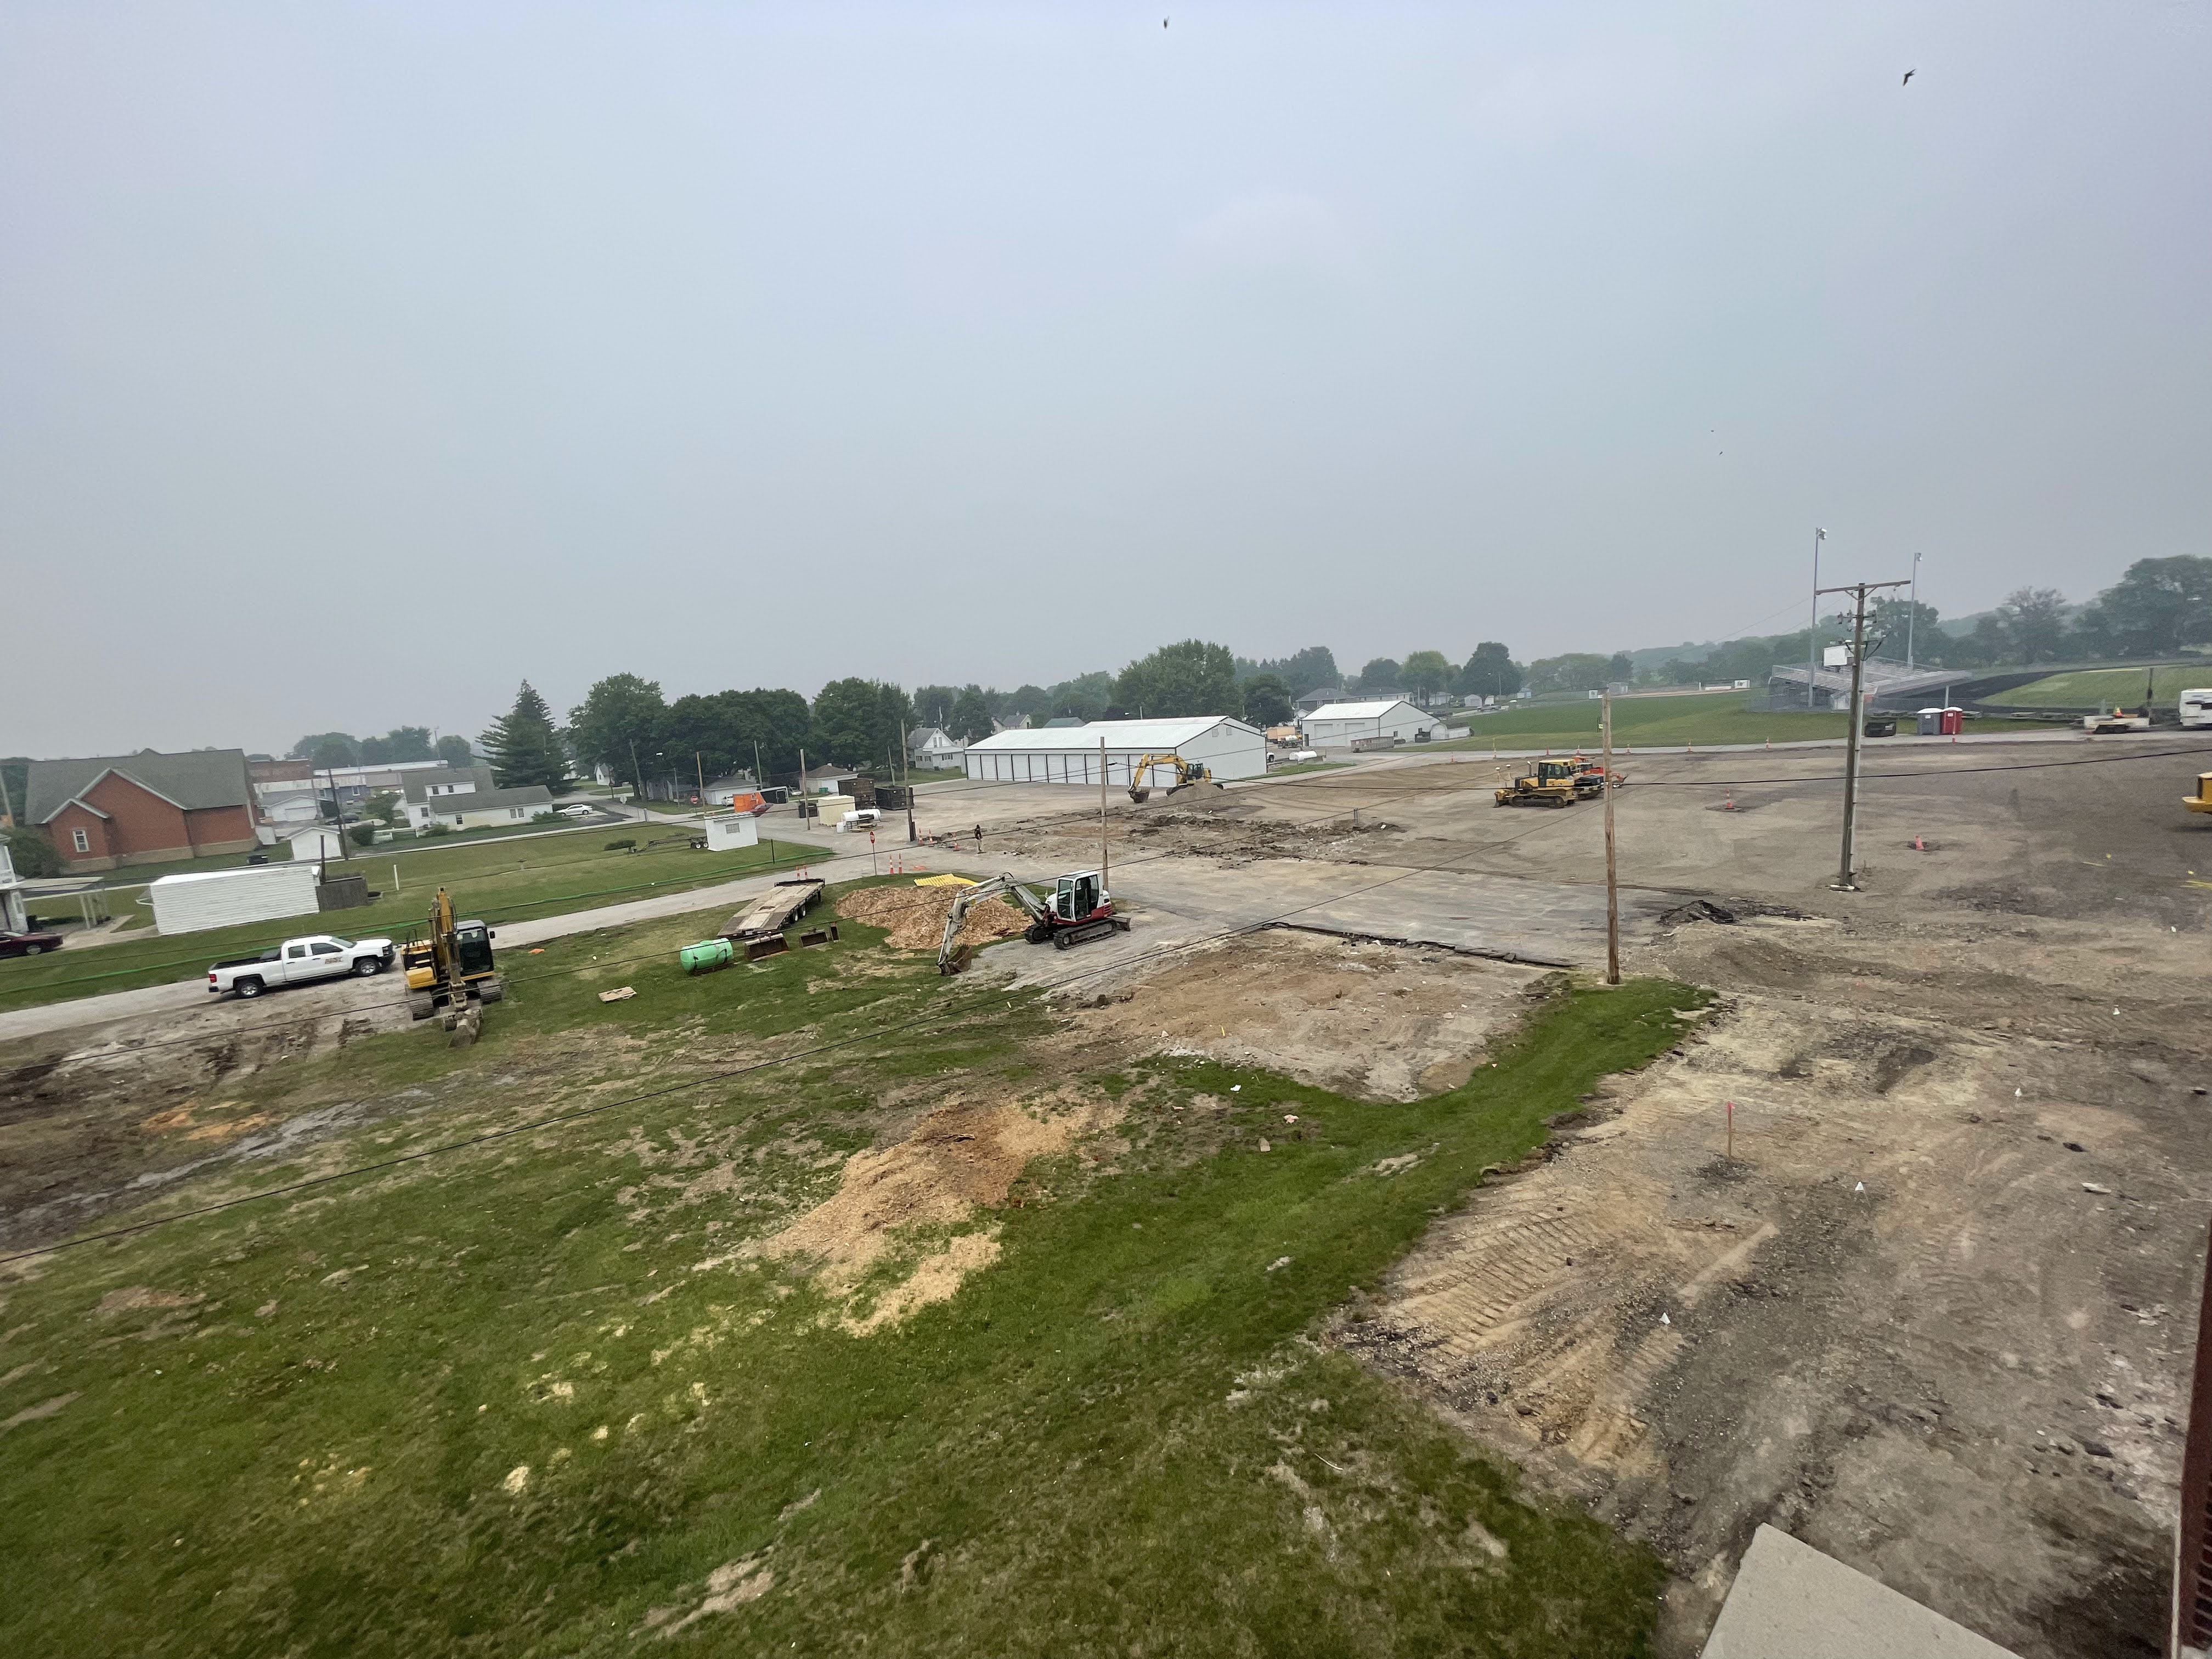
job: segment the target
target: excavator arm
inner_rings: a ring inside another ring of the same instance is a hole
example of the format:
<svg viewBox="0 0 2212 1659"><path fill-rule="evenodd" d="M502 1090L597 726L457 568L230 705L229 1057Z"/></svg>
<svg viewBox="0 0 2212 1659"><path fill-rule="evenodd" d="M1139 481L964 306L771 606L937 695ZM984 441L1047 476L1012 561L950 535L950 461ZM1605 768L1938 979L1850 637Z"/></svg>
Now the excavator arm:
<svg viewBox="0 0 2212 1659"><path fill-rule="evenodd" d="M1009 874L1001 874L959 890L947 919L938 958L938 968L941 975L957 972L957 939L970 908L976 903L1000 896L1011 896L1026 912L1036 927L1049 926L1049 913L1042 901Z"/></svg>

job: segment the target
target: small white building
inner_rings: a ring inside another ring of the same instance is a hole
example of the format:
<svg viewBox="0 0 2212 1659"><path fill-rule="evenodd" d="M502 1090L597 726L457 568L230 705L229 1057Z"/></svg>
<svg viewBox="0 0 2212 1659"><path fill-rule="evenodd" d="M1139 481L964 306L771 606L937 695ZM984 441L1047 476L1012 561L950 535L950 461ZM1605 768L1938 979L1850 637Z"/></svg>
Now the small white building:
<svg viewBox="0 0 2212 1659"><path fill-rule="evenodd" d="M707 847L709 851L730 850L758 845L758 822L750 814L711 815L705 821Z"/></svg>
<svg viewBox="0 0 2212 1659"><path fill-rule="evenodd" d="M22 883L15 872L10 851L3 841L0 841L0 931L20 933L28 931Z"/></svg>
<svg viewBox="0 0 2212 1659"><path fill-rule="evenodd" d="M167 935L313 914L319 909L318 887L322 868L316 863L274 863L240 869L177 874L161 878L149 884L149 895L158 933Z"/></svg>
<svg viewBox="0 0 2212 1659"><path fill-rule="evenodd" d="M1308 743L1316 747L1347 747L1358 739L1382 738L1407 742L1426 740L1442 724L1442 717L1422 710L1402 700L1329 703L1316 709L1300 722Z"/></svg>
<svg viewBox="0 0 2212 1659"><path fill-rule="evenodd" d="M1267 738L1259 729L1225 715L1163 719L1094 721L1079 726L1003 731L967 746L963 762L967 777L981 781L1099 784L1102 749L1107 784L1129 785L1132 770L1145 757L1174 755L1187 762L1202 762L1216 779L1229 781L1264 776L1267 771ZM1175 781L1171 769L1155 764L1146 782L1165 787Z"/></svg>
<svg viewBox="0 0 2212 1659"><path fill-rule="evenodd" d="M310 828L293 834L288 837L293 860L296 863L313 863L341 859L343 850L339 835L336 830L321 828Z"/></svg>

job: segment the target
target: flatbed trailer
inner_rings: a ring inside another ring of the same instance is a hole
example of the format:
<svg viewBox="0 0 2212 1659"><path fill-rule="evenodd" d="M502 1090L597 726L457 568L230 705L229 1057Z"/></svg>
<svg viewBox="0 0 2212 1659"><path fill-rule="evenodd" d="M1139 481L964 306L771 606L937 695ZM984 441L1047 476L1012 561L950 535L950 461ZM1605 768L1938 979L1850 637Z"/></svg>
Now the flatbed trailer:
<svg viewBox="0 0 2212 1659"><path fill-rule="evenodd" d="M827 884L819 878L796 878L780 880L743 910L732 916L717 935L741 945L749 961L775 953L785 948L782 932L805 915L820 897Z"/></svg>

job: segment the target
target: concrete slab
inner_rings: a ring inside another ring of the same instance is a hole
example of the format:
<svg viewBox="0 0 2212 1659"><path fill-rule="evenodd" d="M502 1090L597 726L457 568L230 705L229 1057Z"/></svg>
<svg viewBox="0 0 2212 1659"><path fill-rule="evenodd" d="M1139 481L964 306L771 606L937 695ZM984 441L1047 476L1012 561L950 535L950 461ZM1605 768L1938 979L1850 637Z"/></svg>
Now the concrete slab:
<svg viewBox="0 0 2212 1659"><path fill-rule="evenodd" d="M1702 1651L1703 1659L2015 1659L2012 1653L1781 1530L1762 1523L1746 1553L1723 1611Z"/></svg>

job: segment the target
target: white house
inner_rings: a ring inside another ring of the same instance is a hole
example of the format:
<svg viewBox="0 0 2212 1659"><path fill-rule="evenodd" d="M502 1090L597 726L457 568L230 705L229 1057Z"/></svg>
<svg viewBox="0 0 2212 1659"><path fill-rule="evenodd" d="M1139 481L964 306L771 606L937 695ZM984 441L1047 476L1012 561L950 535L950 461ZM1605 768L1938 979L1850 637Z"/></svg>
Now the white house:
<svg viewBox="0 0 2212 1659"><path fill-rule="evenodd" d="M1003 731L967 746L963 763L968 778L987 781L1099 784L1102 750L1107 784L1130 784L1132 769L1146 756L1176 755L1187 762L1203 762L1214 777L1225 781L1264 776L1267 771L1267 742L1263 732L1239 720L1221 715L1102 721L1071 727ZM1155 764L1147 781L1164 787L1174 783L1172 770Z"/></svg>
<svg viewBox="0 0 2212 1659"><path fill-rule="evenodd" d="M1442 717L1424 711L1402 700L1334 703L1322 706L1303 718L1302 726L1308 743L1316 747L1348 746L1357 739L1382 738L1407 741L1424 740L1442 725Z"/></svg>
<svg viewBox="0 0 2212 1659"><path fill-rule="evenodd" d="M958 767L967 747L937 726L923 726L908 734L909 763L917 767L935 769L944 769Z"/></svg>
<svg viewBox="0 0 2212 1659"><path fill-rule="evenodd" d="M419 833L434 823L453 829L467 829L521 823L552 808L550 792L542 784L503 789L495 787L489 766L479 765L469 768L435 768L411 774L404 780L406 821Z"/></svg>

